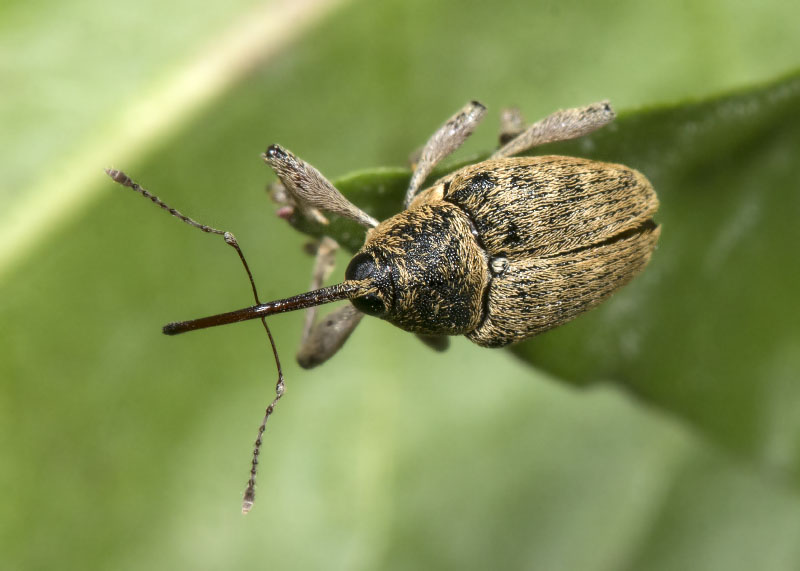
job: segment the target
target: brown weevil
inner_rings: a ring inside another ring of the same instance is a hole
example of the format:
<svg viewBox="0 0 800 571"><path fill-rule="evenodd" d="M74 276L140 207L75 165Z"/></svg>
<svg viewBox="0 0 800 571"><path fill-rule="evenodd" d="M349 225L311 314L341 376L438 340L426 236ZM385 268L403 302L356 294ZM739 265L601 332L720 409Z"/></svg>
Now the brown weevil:
<svg viewBox="0 0 800 571"><path fill-rule="evenodd" d="M447 336L463 335L482 347L502 347L556 327L601 303L646 267L661 232L653 220L659 204L651 184L641 173L626 166L564 156L514 156L542 144L581 137L611 122L615 115L607 101L557 112L526 128L518 112L508 111L502 115L501 146L489 159L458 169L419 191L436 165L464 142L485 115L485 107L473 100L446 122L427 141L413 170L402 211L381 223L351 203L316 169L277 144L269 147L262 157L279 177L282 200L289 213L325 221L325 211L354 221L366 228L366 241L347 266L344 282L328 287L320 287L331 267L336 243L326 238L318 245L312 292L205 318L167 324L163 330L169 335L301 309L309 309L298 361L305 367L318 366L338 350L365 314L378 317L415 334L436 349L447 347ZM242 256L233 235L199 224L169 208L118 171L108 171L114 180L141 192L183 220L208 232L220 233ZM243 511L252 506L257 458L264 426L284 388L280 365L277 395L260 425ZM352 302L314 325L315 306L343 299Z"/></svg>

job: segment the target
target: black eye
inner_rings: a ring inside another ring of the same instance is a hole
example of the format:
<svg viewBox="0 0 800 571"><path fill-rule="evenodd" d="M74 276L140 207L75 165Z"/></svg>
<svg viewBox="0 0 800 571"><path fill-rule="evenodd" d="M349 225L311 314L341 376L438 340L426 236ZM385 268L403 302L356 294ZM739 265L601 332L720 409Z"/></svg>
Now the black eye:
<svg viewBox="0 0 800 571"><path fill-rule="evenodd" d="M380 316L386 313L386 309L384 304L376 294L368 294L361 297L355 298L351 300L352 304L360 311L368 315L375 316Z"/></svg>
<svg viewBox="0 0 800 571"><path fill-rule="evenodd" d="M345 278L348 280L360 280L375 277L377 267L374 259L370 254L364 253L360 253L351 260L345 272Z"/></svg>
<svg viewBox="0 0 800 571"><path fill-rule="evenodd" d="M346 269L345 274L346 279L355 281L367 279L375 281L378 277L378 268L374 258L369 253L360 253L353 258ZM351 300L354 306L360 311L366 314L374 316L383 316L386 312L386 306L379 296L374 293L371 293Z"/></svg>

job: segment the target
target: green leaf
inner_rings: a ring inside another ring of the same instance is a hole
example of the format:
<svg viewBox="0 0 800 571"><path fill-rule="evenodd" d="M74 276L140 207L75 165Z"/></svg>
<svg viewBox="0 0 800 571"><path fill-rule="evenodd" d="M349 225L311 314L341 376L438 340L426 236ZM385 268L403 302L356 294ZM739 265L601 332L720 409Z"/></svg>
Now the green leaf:
<svg viewBox="0 0 800 571"><path fill-rule="evenodd" d="M607 305L565 327L513 348L516 354L570 381L616 380L641 399L686 418L717 441L800 483L800 428L785 404L800 399L800 326L796 292L800 291L800 271L795 250L800 241L800 192L797 185L797 159L800 155L800 76L796 75L768 86L709 101L647 111L622 119L615 130L599 134L587 143L590 157L627 163L648 174L660 195L661 207L657 219L663 226L661 242L646 273ZM552 149L570 154L582 152L581 144Z"/></svg>
<svg viewBox="0 0 800 571"><path fill-rule="evenodd" d="M800 424L792 422L781 402L795 383L800 363L800 313L793 311L800 286L800 272L794 247L800 243L800 193L795 182L800 143L800 78L796 75L766 86L702 102L670 106L624 115L614 125L581 140L541 147L535 154L565 154L628 164L650 176L662 203L658 218L664 235L648 272L602 307L568 325L511 348L520 358L565 380L581 384L593 381L613 381L654 405L688 419L718 441L800 481ZM359 172L334 182L352 201L380 220L389 217L402 203L411 173L401 169L378 169ZM302 220L297 229L315 236L330 235L353 252L363 243L363 233L355 224L336 219L330 227ZM463 165L463 161L440 169L431 180Z"/></svg>

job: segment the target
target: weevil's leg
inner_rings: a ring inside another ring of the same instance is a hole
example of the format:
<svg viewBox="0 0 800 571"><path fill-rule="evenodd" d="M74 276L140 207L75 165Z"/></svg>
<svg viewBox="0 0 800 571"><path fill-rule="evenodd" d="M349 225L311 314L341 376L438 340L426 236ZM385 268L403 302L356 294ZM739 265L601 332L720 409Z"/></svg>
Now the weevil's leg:
<svg viewBox="0 0 800 571"><path fill-rule="evenodd" d="M323 225L327 225L329 221L318 209L304 203L296 201L283 184L279 181L275 181L267 186L267 191L272 201L279 207L276 213L278 217L290 221L294 215L295 211L299 211L303 217Z"/></svg>
<svg viewBox="0 0 800 571"><path fill-rule="evenodd" d="M296 202L350 219L366 227L375 227L379 222L351 203L315 168L278 145L271 145L263 155L264 160L275 172L280 179L284 187L292 196Z"/></svg>
<svg viewBox="0 0 800 571"><path fill-rule="evenodd" d="M326 361L339 350L364 315L349 304L331 313L315 325L318 306L312 306L306 310L304 326L300 348L296 356L297 361L303 368L310 369ZM335 254L339 247L335 240L325 236L317 246L315 264L310 285L311 291L321 288L324 282L333 270L335 263Z"/></svg>
<svg viewBox="0 0 800 571"><path fill-rule="evenodd" d="M305 369L310 369L325 362L341 348L360 321L364 314L357 310L350 302L327 315L317 323L303 343L296 356L298 364Z"/></svg>
<svg viewBox="0 0 800 571"><path fill-rule="evenodd" d="M329 237L323 237L321 241L317 244L315 261L310 284L309 291L313 291L321 288L324 282L330 275L335 265L335 254L339 247L337 242ZM301 345L305 344L312 330L316 317L318 306L312 306L305 310L304 326L301 341Z"/></svg>
<svg viewBox="0 0 800 571"><path fill-rule="evenodd" d="M411 179L404 204L406 209L424 181L438 163L462 145L485 115L486 109L483 105L476 101L472 101L466 105L458 112L445 122L429 139L423 149Z"/></svg>
<svg viewBox="0 0 800 571"><path fill-rule="evenodd" d="M448 349L450 344L450 339L448 336L440 335L441 336L433 335L416 334L417 338L430 348L438 352L442 352Z"/></svg>
<svg viewBox="0 0 800 571"><path fill-rule="evenodd" d="M499 145L504 145L522 133L525 129L525 121L521 111L517 108L507 108L502 110L500 118L500 124Z"/></svg>
<svg viewBox="0 0 800 571"><path fill-rule="evenodd" d="M542 144L577 138L585 135L610 123L614 119L615 114L607 100L583 107L557 111L532 125L493 154L491 158L499 158L510 157Z"/></svg>

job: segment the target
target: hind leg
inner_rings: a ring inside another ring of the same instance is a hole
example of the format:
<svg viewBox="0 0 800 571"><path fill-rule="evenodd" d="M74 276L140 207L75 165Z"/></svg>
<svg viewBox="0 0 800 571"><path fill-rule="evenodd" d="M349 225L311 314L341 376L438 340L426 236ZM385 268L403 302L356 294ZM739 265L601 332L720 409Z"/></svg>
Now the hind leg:
<svg viewBox="0 0 800 571"><path fill-rule="evenodd" d="M527 128L508 142L493 154L491 158L504 158L513 156L540 145L547 143L579 138L610 123L616 115L608 102L604 101L583 107L557 111ZM513 117L508 122L503 124L503 128L518 122L518 118Z"/></svg>

